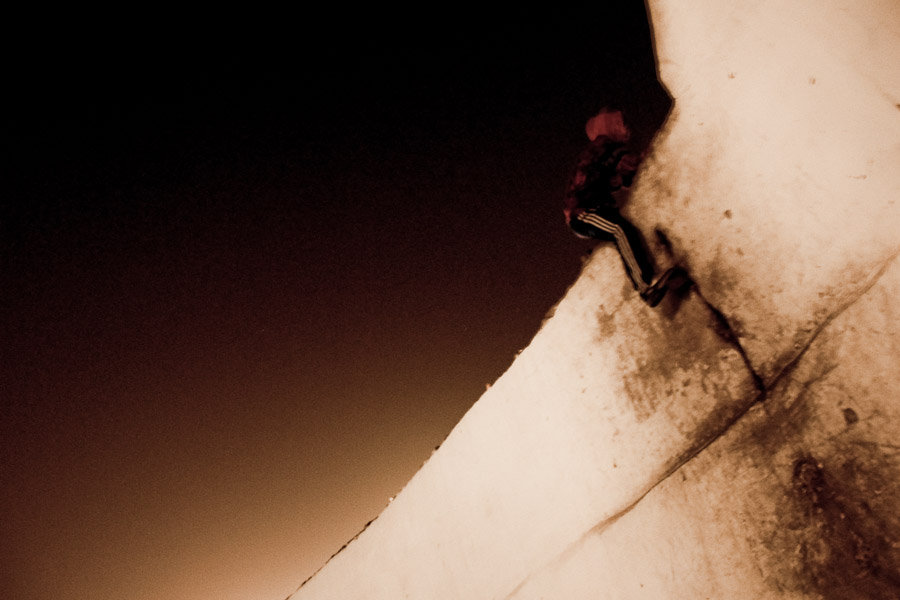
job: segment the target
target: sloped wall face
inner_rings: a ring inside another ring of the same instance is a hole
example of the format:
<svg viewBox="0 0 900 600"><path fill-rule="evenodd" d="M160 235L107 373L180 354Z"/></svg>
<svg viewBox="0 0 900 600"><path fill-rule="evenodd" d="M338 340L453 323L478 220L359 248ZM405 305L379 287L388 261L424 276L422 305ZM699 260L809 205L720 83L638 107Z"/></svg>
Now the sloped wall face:
<svg viewBox="0 0 900 600"><path fill-rule="evenodd" d="M511 596L516 599L631 598L759 598L891 599L900 597L900 492L898 432L900 375L896 366L900 350L900 262L893 261L874 286L827 324L767 395L711 445L664 480L626 514L603 530L593 531L535 573Z"/></svg>
<svg viewBox="0 0 900 600"><path fill-rule="evenodd" d="M601 529L627 513L650 489L722 431L756 400L758 391L738 349L716 333L716 315L694 294L685 298L671 315L645 307L625 280L619 258L611 248L603 248L596 256L531 344L454 429L446 441L376 521L301 588L296 598L503 598L544 565L590 531Z"/></svg>
<svg viewBox="0 0 900 600"><path fill-rule="evenodd" d="M674 99L674 110L642 175L633 203L635 219L647 226L654 224L664 231L710 302L725 314L761 376L770 383L834 312L860 295L880 267L897 252L900 215L900 4L892 0L821 0L691 2L660 0L649 2L660 77Z"/></svg>
<svg viewBox="0 0 900 600"><path fill-rule="evenodd" d="M674 98L674 109L641 172L627 211L654 246L659 262L681 262L697 285L653 310L646 307L627 284L615 250L601 247L528 348L478 402L385 512L297 592L294 598L900 598L900 454L897 438L900 347L900 98L900 9L894 0L685 2L662 0L649 2L661 79ZM669 244L656 244L659 229Z"/></svg>

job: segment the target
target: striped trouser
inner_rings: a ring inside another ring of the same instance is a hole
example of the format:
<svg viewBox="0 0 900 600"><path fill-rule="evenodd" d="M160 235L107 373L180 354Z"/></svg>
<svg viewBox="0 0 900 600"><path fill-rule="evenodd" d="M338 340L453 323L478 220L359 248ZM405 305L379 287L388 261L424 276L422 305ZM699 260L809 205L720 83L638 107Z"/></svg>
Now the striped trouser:
<svg viewBox="0 0 900 600"><path fill-rule="evenodd" d="M653 271L646 254L641 236L636 228L616 211L612 210L587 210L577 215L573 215L570 224L571 229L577 234L587 237L614 242L622 259L627 273L637 291L642 292L646 290L652 280Z"/></svg>

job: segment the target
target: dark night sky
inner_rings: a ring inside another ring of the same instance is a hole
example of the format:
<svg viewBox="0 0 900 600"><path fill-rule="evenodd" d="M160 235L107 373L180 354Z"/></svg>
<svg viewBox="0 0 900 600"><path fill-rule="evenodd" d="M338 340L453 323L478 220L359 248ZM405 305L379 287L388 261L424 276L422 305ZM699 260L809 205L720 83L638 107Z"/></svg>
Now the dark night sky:
<svg viewBox="0 0 900 600"><path fill-rule="evenodd" d="M538 330L543 317L577 276L588 244L566 232L560 197L584 138L583 123L602 104L618 101L629 111L639 141L646 141L665 116L667 99L657 84L643 2L601 3L579 12L440 15L353 14L345 7L315 16L229 15L220 22L171 16L107 16L116 26L23 23L16 40L4 42L3 185L0 209L0 352L2 519L0 523L0 595L6 598L282 599L380 511Z"/></svg>

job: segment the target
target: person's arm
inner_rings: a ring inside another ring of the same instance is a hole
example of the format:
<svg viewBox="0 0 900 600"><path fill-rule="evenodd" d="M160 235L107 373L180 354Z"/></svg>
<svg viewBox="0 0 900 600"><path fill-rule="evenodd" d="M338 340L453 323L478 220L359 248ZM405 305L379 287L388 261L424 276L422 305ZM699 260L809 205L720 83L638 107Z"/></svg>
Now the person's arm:
<svg viewBox="0 0 900 600"><path fill-rule="evenodd" d="M638 154L629 152L623 155L616 166L616 173L621 181L621 186L626 188L631 186L640 164L641 158Z"/></svg>

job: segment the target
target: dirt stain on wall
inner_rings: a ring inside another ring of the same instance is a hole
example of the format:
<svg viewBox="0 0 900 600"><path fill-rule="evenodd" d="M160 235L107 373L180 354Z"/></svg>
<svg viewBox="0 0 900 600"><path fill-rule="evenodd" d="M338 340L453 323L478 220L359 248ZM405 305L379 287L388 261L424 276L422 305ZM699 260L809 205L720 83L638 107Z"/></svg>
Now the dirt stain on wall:
<svg viewBox="0 0 900 600"><path fill-rule="evenodd" d="M891 528L873 510L867 499L868 494L842 478L839 471L834 471L813 455L803 455L794 462L792 477L792 496L800 516L797 544L797 573L799 580L805 582L804 591L815 592L828 600L848 600L862 598L874 600L900 598L900 573L891 558L894 542L889 538ZM871 484L878 481L870 476L866 480Z"/></svg>

